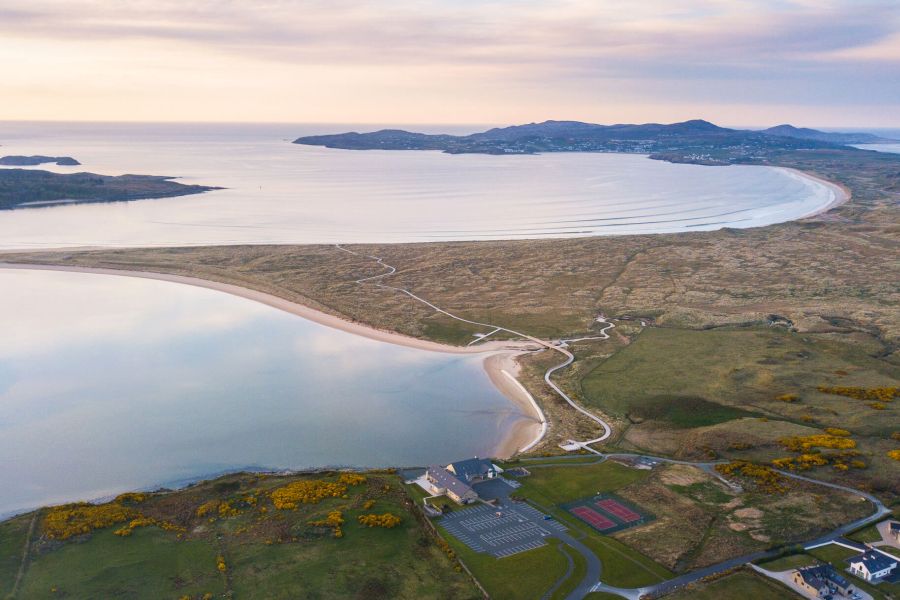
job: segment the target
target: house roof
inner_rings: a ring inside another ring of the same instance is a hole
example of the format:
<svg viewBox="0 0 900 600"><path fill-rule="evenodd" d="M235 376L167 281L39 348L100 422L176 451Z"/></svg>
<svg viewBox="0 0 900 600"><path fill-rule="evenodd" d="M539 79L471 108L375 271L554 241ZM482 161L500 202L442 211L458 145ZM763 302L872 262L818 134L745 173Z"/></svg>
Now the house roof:
<svg viewBox="0 0 900 600"><path fill-rule="evenodd" d="M439 465L428 466L427 475L431 477L438 486L454 492L457 495L461 497L470 492L475 492L470 486Z"/></svg>
<svg viewBox="0 0 900 600"><path fill-rule="evenodd" d="M869 573L879 572L891 568L897 564L897 560L889 558L888 556L874 550L870 550L850 560L852 564L862 563Z"/></svg>
<svg viewBox="0 0 900 600"><path fill-rule="evenodd" d="M890 532L900 532L900 522L892 521L889 524L889 528Z"/></svg>
<svg viewBox="0 0 900 600"><path fill-rule="evenodd" d="M473 477L484 476L493 469L493 465L491 459L481 459L475 458L454 462L448 465L447 469L451 471L464 480L469 480Z"/></svg>
<svg viewBox="0 0 900 600"><path fill-rule="evenodd" d="M831 565L823 564L797 569L804 582L818 590L830 582L840 587L845 588L849 585L846 579L841 576Z"/></svg>

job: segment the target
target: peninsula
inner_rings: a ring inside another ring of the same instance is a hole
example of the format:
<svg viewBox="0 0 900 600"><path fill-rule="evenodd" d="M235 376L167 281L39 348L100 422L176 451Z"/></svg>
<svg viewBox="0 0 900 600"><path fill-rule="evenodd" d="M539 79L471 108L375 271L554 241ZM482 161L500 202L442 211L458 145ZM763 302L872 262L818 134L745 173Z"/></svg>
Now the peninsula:
<svg viewBox="0 0 900 600"><path fill-rule="evenodd" d="M54 157L39 155L28 156L16 155L0 156L0 165L5 166L35 166L43 164L55 164L58 166L77 166L82 163L71 157Z"/></svg>
<svg viewBox="0 0 900 600"><path fill-rule="evenodd" d="M473 153L490 154L530 154L542 152L609 152L649 154L651 158L677 162L713 165L752 164L798 150L848 149L847 143L890 143L894 141L867 134L830 133L784 125L761 131L742 130L720 127L708 121L699 119L670 124L629 124L603 125L574 121L549 121L493 129L464 136L434 135L389 129L366 133L349 132L337 134L300 137L293 143L341 149L424 150L438 150L453 154Z"/></svg>
<svg viewBox="0 0 900 600"><path fill-rule="evenodd" d="M128 201L142 199L173 197L200 193L220 188L206 186L182 184L174 181L172 177L128 174L117 176L109 176L87 173L59 174L41 170L17 169L0 169L0 210L42 207L54 205Z"/></svg>

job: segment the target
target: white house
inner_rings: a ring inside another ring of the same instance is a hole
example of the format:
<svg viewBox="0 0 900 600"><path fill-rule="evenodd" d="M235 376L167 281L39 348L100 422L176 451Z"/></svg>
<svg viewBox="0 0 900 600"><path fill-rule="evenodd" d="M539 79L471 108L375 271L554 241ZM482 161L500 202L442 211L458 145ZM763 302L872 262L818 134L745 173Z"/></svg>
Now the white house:
<svg viewBox="0 0 900 600"><path fill-rule="evenodd" d="M850 571L855 575L867 581L877 581L891 574L897 566L897 559L891 557L879 551L871 549L850 560Z"/></svg>

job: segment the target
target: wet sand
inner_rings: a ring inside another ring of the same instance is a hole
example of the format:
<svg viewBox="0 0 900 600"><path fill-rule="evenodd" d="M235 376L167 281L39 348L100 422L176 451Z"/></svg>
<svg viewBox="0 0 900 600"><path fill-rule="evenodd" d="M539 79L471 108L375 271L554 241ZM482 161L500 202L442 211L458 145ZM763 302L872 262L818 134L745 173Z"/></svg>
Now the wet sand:
<svg viewBox="0 0 900 600"><path fill-rule="evenodd" d="M852 193L849 188L841 184L830 181L800 170L788 167L777 167L777 169L792 173L800 177L814 181L825 186L833 192L834 198L831 202L820 208L797 218L797 220L802 219L809 218L826 212L849 201L852 197Z"/></svg>

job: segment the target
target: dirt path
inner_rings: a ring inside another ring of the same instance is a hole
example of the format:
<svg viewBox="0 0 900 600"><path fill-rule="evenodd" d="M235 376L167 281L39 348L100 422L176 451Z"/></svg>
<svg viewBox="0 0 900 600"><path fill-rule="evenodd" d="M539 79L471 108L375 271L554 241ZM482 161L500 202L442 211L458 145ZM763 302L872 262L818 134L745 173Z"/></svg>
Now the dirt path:
<svg viewBox="0 0 900 600"><path fill-rule="evenodd" d="M32 539L36 525L38 515L37 511L33 516L29 525L23 550L21 563L19 568L10 593L8 598L12 599L16 597L20 583L27 569L28 563L28 558Z"/></svg>

